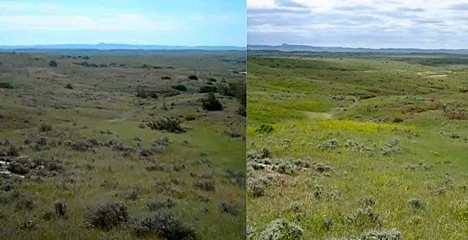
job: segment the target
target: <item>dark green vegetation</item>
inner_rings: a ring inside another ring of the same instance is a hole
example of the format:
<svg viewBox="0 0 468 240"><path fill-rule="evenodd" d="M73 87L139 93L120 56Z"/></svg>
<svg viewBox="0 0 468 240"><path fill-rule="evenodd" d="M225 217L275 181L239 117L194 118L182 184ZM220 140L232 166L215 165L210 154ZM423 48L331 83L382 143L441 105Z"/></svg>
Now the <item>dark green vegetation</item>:
<svg viewBox="0 0 468 240"><path fill-rule="evenodd" d="M0 53L0 184L0 235L5 239L134 239L140 238L165 239L245 239L245 117L237 112L245 102L245 90L245 76L233 72L245 71L245 53L240 51L116 51L64 50L51 52L20 52ZM222 111L211 112L203 110L203 99L209 98L207 93L199 93L200 88L209 85L221 90L236 86L234 95L216 90L215 98L223 106ZM189 76L195 74L198 78L189 80Z"/></svg>
<svg viewBox="0 0 468 240"><path fill-rule="evenodd" d="M252 239L278 239L264 237L274 235L286 238L299 235L304 239L465 239L468 231L468 55L396 54L280 53L275 55L254 51L248 60L248 168L247 172L248 208L248 236Z"/></svg>

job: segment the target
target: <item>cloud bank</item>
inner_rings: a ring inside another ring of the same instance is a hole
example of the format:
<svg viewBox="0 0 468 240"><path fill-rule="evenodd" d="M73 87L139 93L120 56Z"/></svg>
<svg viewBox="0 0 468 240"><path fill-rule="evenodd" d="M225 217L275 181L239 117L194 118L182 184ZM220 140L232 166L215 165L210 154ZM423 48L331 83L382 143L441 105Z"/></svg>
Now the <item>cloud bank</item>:
<svg viewBox="0 0 468 240"><path fill-rule="evenodd" d="M316 0L312 1L304 0L248 0L248 44L255 44L279 45L283 43L322 46L360 47L381 48L393 47L398 48L468 48L468 4L462 0L449 0L445 1L431 0L415 0L409 1L387 0Z"/></svg>

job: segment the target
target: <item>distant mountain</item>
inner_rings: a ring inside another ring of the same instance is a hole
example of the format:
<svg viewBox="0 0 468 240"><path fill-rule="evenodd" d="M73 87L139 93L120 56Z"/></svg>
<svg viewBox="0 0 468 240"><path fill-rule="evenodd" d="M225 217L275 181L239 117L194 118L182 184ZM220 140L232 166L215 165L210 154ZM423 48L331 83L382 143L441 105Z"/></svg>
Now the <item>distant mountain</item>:
<svg viewBox="0 0 468 240"><path fill-rule="evenodd" d="M24 50L28 49L41 50L47 50L73 49L106 50L212 50L246 50L246 47L230 46L178 46L156 45L141 45L119 44L114 44L101 43L97 44L62 44L40 45L16 45L14 46L0 45L0 50Z"/></svg>
<svg viewBox="0 0 468 240"><path fill-rule="evenodd" d="M339 52L362 53L424 53L435 53L458 54L468 54L468 49L428 49L406 48L381 48L377 49L369 48L359 48L337 47L323 47L304 45L299 45L283 44L281 45L248 45L247 48L249 50L258 50L281 51L301 51L324 52Z"/></svg>

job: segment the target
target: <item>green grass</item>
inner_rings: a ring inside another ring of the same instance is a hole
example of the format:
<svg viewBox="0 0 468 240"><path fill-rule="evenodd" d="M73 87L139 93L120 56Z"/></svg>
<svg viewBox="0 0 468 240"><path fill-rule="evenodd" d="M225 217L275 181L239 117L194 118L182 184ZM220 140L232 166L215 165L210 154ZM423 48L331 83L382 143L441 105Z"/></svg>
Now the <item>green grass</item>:
<svg viewBox="0 0 468 240"><path fill-rule="evenodd" d="M415 56L409 55L399 58L393 55L361 55L353 56L322 53L320 57L305 54L301 56L269 55L259 53L248 58L248 151L257 151L265 147L271 150L273 158L285 162L298 159L311 163L322 163L332 167L331 173L321 174L309 167L292 175L271 173L264 170L250 170L248 182L263 176L273 176L264 196L258 197L248 194L247 201L247 224L260 233L273 219L285 218L298 224L304 231L303 239L329 239L345 237L356 238L365 231L372 229L396 229L402 233L403 239L464 239L467 229L466 206L466 194L468 162L468 120L450 120L449 111L456 111L461 114L468 112L468 95L459 89L467 86L468 71L465 65L458 63L467 56L435 55ZM346 218L363 206L363 198L371 195L375 201L371 211L379 215L380 221L364 220L362 224L348 222ZM396 138L399 150L384 157L386 144ZM319 150L318 145L333 139L340 143L337 149ZM367 151L361 151L345 146L346 140L352 140L371 149ZM421 209L415 209L406 204L410 198L420 198L425 206ZM255 131L263 124L270 124L273 128L272 133L259 133ZM314 194L317 185L322 191L320 198L316 198ZM328 218L334 222L328 230L324 224ZM445 104L446 110L441 107L436 104ZM435 194L442 189L444 194ZM418 108L424 111L414 111Z"/></svg>

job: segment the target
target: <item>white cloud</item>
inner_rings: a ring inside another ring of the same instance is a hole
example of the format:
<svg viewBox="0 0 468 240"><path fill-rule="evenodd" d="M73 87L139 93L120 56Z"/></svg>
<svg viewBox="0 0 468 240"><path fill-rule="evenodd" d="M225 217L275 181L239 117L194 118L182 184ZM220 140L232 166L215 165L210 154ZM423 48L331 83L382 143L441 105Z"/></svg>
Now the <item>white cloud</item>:
<svg viewBox="0 0 468 240"><path fill-rule="evenodd" d="M248 37L250 44L281 44L283 40L292 43L313 45L319 42L324 42L330 45L337 44L357 47L364 42L359 40L359 35L369 39L375 39L372 43L376 46L381 42L382 47L399 47L396 45L419 47L430 47L447 46L448 42L454 48L467 47L468 33L465 28L468 24L467 14L468 6L464 0L449 0L445 1L431 0L417 0L407 1L385 0L295 0L286 4L273 0L248 0ZM457 33L450 39L446 33ZM347 38L349 36L348 42L336 38ZM385 46L389 43L395 44L391 46ZM385 36L385 41L382 41L382 36ZM329 39L319 39L319 37L327 38ZM296 6L293 10L290 6Z"/></svg>

